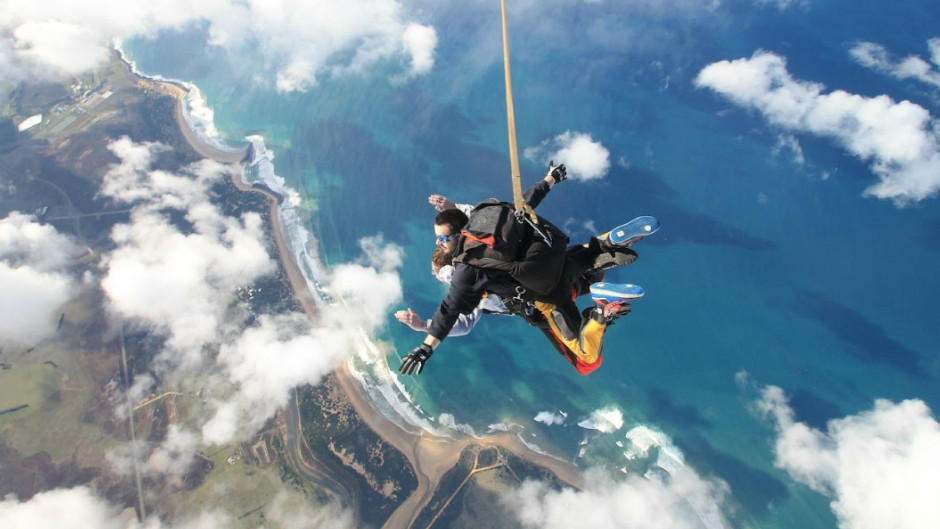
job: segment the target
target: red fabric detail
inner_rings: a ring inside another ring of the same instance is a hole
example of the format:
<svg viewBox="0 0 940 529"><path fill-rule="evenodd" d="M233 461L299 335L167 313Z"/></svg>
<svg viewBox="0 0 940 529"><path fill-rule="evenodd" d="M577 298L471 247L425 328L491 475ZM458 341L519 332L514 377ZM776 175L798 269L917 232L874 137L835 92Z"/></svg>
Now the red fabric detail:
<svg viewBox="0 0 940 529"><path fill-rule="evenodd" d="M602 363L602 355L599 355L597 359L594 363L587 363L577 359L574 366L578 373L582 375L588 375L599 367Z"/></svg>
<svg viewBox="0 0 940 529"><path fill-rule="evenodd" d="M595 363L587 363L582 360L567 347L562 339L556 334L554 330L549 328L548 333L557 345L557 348L573 366L579 374L583 376L591 373L601 366L603 357L600 353Z"/></svg>
<svg viewBox="0 0 940 529"><path fill-rule="evenodd" d="M571 297L572 301L575 301L578 296L578 292L576 287L573 284L571 287Z"/></svg>
<svg viewBox="0 0 940 529"><path fill-rule="evenodd" d="M475 236L469 232L465 230L461 230L461 234L467 238L485 245L491 248L493 248L495 244L495 238L492 234L479 238Z"/></svg>

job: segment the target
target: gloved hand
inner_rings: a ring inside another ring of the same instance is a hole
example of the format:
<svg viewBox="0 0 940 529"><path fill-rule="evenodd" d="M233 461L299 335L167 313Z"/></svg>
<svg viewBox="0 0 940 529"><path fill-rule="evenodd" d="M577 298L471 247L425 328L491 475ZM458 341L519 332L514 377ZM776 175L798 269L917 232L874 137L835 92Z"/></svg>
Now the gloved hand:
<svg viewBox="0 0 940 529"><path fill-rule="evenodd" d="M550 161L547 176L550 176L557 183L567 178L567 173L564 164L562 164L556 167L554 166L553 161Z"/></svg>
<svg viewBox="0 0 940 529"><path fill-rule="evenodd" d="M428 345L423 343L412 350L404 359L399 371L403 374L409 375L414 374L420 374L423 369L425 362L430 358L433 353L433 349Z"/></svg>

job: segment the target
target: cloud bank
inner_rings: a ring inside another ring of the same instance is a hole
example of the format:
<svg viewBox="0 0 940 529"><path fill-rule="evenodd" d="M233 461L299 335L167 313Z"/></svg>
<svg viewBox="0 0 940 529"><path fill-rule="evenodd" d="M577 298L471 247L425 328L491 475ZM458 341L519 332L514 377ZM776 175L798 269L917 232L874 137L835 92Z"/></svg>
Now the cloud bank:
<svg viewBox="0 0 940 529"><path fill-rule="evenodd" d="M716 509L728 492L725 483L702 479L690 470L685 469L666 480L650 480L631 474L621 481L615 481L597 471L588 471L585 489L578 491L568 488L558 491L543 482L527 481L500 499L526 529L558 529L576 527L589 527L593 529L614 529L633 528L656 529L698 529L702 527L722 527L721 518Z"/></svg>
<svg viewBox="0 0 940 529"><path fill-rule="evenodd" d="M147 464L177 475L189 448L198 444L222 444L249 438L288 401L291 389L302 384L316 384L354 352L363 332L371 333L385 323L386 313L403 297L398 270L403 262L403 250L377 236L361 240L362 256L358 261L333 266L323 281L341 303L322 312L314 325L305 313L258 314L251 318L235 301L234 292L272 274L277 266L268 252L267 235L259 214L247 213L238 218L228 217L209 199L211 186L228 176L228 168L207 160L184 167L178 174L151 169L156 156L167 148L156 143L135 143L123 137L109 146L119 161L105 174L99 194L132 208L129 222L115 226L110 236L116 248L103 258L102 286L111 312L120 321L135 323L167 339L152 369L167 381L198 379L208 403L208 416L198 424L199 439L183 431L174 431ZM142 375L133 391L146 394L154 381ZM116 466L123 467L126 454L113 456Z"/></svg>
<svg viewBox="0 0 940 529"><path fill-rule="evenodd" d="M833 499L831 506L843 529L926 529L940 526L940 506L935 492L940 489L940 425L923 401L909 400L897 403L879 399L872 410L828 422L825 433L797 421L784 393L779 387L768 386L763 391L757 407L774 423L777 434L775 445L776 465L787 472L792 478Z"/></svg>
<svg viewBox="0 0 940 529"><path fill-rule="evenodd" d="M82 486L69 489L57 489L37 494L27 501L21 502L14 496L8 496L0 502L0 525L6 529L211 529L236 526L238 521L222 512L207 510L192 518L166 523L152 516L140 523L132 512L120 513L117 508L98 496L88 487ZM265 526L280 529L350 529L354 527L352 514L333 503L320 506L311 505L309 500L293 497L286 493L280 493L263 510Z"/></svg>
<svg viewBox="0 0 940 529"><path fill-rule="evenodd" d="M125 137L111 144L110 149L121 160L104 177L100 193L118 203L132 205L131 222L114 226L111 236L116 248L104 258L105 274L101 282L113 313L168 335L168 346L176 352L175 361L182 365L199 364L202 360L201 347L215 341L226 316L234 290L275 271L275 263L267 252L261 216L250 212L239 219L225 216L208 198L208 187L227 175L222 165L206 160L189 166L179 175L149 170L153 155L166 148L156 144L135 144ZM170 212L182 212L189 225L181 228L173 220Z"/></svg>
<svg viewBox="0 0 940 529"><path fill-rule="evenodd" d="M523 153L525 158L540 164L546 164L550 161L566 166L569 178L576 180L594 180L602 178L608 173L610 166L610 154L607 148L586 133L567 131L532 147L526 148Z"/></svg>
<svg viewBox="0 0 940 529"><path fill-rule="evenodd" d="M172 30L198 24L206 28L210 45L224 47L236 58L240 51L249 48L262 52L269 77L266 82L285 92L306 90L316 85L321 76L359 74L379 65L401 63L398 80L426 73L433 67L436 32L434 28L409 20L402 5L396 0L353 0L339 3L322 0L213 0L150 2L142 0L99 0L91 9L87 4L61 0L38 2L4 0L0 6L0 82L39 78L59 78L86 72L102 65L108 58L113 42L137 36L151 36L162 30Z"/></svg>
<svg viewBox="0 0 940 529"><path fill-rule="evenodd" d="M694 81L697 87L711 89L739 106L760 112L770 123L787 131L807 133L832 139L854 156L869 163L872 171L880 178L880 182L868 188L866 194L893 201L899 206L920 201L935 195L940 187L940 124L922 107L907 101L897 102L884 95L871 98L853 94L840 90L824 93L821 84L794 79L787 70L785 58L769 52L758 51L752 57L714 63L704 68Z"/></svg>
<svg viewBox="0 0 940 529"><path fill-rule="evenodd" d="M927 41L928 48L930 53L930 63L915 54L902 59L894 58L883 45L869 42L861 42L857 44L850 50L850 56L863 66L899 79L914 79L936 87L940 87L940 38L932 38Z"/></svg>
<svg viewBox="0 0 940 529"><path fill-rule="evenodd" d="M13 212L0 221L0 290L3 294L0 298L0 341L7 341L23 345L32 345L55 332L58 308L77 293L77 283L68 271L68 264L79 256L79 248L69 237L59 233L50 225L39 224L33 216Z"/></svg>

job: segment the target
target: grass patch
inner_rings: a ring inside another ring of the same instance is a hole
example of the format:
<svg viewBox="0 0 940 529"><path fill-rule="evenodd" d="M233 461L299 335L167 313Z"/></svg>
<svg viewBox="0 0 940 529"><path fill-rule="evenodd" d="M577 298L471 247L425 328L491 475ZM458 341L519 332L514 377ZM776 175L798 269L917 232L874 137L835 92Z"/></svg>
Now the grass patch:
<svg viewBox="0 0 940 529"><path fill-rule="evenodd" d="M54 395L58 388L61 376L57 369L47 364L33 364L0 371L0 425L17 418L21 418L34 413L42 407L46 399Z"/></svg>
<svg viewBox="0 0 940 529"><path fill-rule="evenodd" d="M242 457L230 460L229 458L244 451L236 446L216 447L207 455L214 465L205 482L198 488L179 498L180 512L190 516L196 516L208 506L230 514L234 519L229 529L251 529L264 525L264 511L282 493L309 503L309 492L305 492L305 487L298 488L286 486L281 480L276 463L261 468Z"/></svg>
<svg viewBox="0 0 940 529"><path fill-rule="evenodd" d="M103 435L99 427L81 421L88 398L93 389L82 376L70 376L64 366L54 367L46 362L14 367L0 372L0 411L24 405L28 406L0 416L0 434L11 447L24 454L47 452L55 462L76 456L84 463L87 457L100 461L104 447L100 445Z"/></svg>

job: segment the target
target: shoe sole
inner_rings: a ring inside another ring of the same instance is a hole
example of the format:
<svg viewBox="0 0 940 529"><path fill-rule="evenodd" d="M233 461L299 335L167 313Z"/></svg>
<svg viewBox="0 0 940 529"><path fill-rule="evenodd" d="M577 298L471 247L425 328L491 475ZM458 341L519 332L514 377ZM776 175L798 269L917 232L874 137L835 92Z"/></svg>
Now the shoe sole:
<svg viewBox="0 0 940 529"><path fill-rule="evenodd" d="M607 238L610 243L615 246L627 246L641 239L658 231L660 224L657 218L650 216L641 216L613 229L607 234Z"/></svg>
<svg viewBox="0 0 940 529"><path fill-rule="evenodd" d="M603 301L610 302L635 299L642 297L645 293L644 289L638 285L630 284L614 284L603 282L593 284L590 288L592 299L595 301Z"/></svg>
<svg viewBox="0 0 940 529"><path fill-rule="evenodd" d="M593 266L593 270L604 271L617 267L630 265L637 260L638 256L635 251L625 248L618 248L602 253L595 259Z"/></svg>

